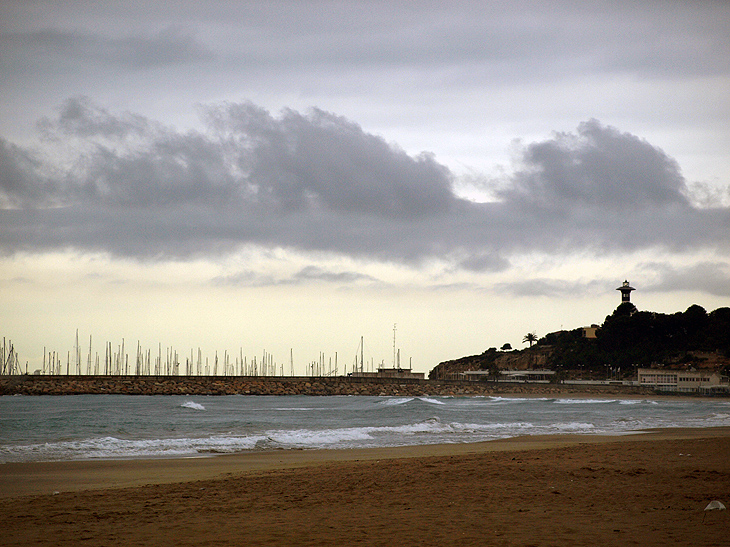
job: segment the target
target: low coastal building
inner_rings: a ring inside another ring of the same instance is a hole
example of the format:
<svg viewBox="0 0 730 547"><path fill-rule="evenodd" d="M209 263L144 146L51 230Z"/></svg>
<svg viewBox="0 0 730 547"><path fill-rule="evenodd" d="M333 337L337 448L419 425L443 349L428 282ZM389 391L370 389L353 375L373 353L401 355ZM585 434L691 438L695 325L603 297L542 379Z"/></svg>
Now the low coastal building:
<svg viewBox="0 0 730 547"><path fill-rule="evenodd" d="M378 368L376 372L354 372L347 375L349 376L358 377L381 378L421 379L425 379L425 373L414 372L410 369L398 368Z"/></svg>
<svg viewBox="0 0 730 547"><path fill-rule="evenodd" d="M555 374L555 371L549 370L501 370L497 379L498 381L509 382L529 382L548 383ZM475 381L486 380L492 373L486 370L479 370L477 371L465 371L462 376L468 380Z"/></svg>
<svg viewBox="0 0 730 547"><path fill-rule="evenodd" d="M686 371L650 368L638 368L637 373L639 386L651 387L657 390L663 391L708 393L729 390L727 379L723 382L723 378L719 372L707 371Z"/></svg>

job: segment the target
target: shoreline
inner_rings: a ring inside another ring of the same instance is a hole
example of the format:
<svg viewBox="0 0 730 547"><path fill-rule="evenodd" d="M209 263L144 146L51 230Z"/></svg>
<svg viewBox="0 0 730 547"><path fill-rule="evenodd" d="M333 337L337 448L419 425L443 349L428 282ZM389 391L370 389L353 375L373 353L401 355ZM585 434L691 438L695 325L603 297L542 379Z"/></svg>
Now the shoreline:
<svg viewBox="0 0 730 547"><path fill-rule="evenodd" d="M710 427L706 428L664 428L624 432L612 435L568 434L542 435L529 435L472 443L434 444L373 448L341 449L297 449L243 452L232 454L209 454L184 457L82 460L39 462L12 462L0 464L0 499L95 490L104 490L155 485L188 483L203 480L219 480L236 475L252 475L284 470L299 469L346 463L393 461L428 458L447 458L503 452L546 450L584 445L599 445L621 443L640 443L664 440L683 440L721 438L730 438L730 427Z"/></svg>
<svg viewBox="0 0 730 547"><path fill-rule="evenodd" d="M321 451L286 451L177 460L78 462L0 466L0 476L21 484L13 497L0 497L0 545L130 545L181 546L206 545L369 546L414 545L432 547L475 545L493 547L512 545L617 545L651 547L678 545L713 547L726 544L730 512L704 510L713 499L730 505L730 427L661 429L618 437L573 435L522 437L474 444Z"/></svg>
<svg viewBox="0 0 730 547"><path fill-rule="evenodd" d="M730 507L730 425L719 427L672 427L595 434L573 433L529 435L472 443L421 445L359 449L287 449L176 457L10 463L0 465L0 546L42 545L75 546L85 541L88 545L285 545L289 546L352 545L492 546L619 545L650 547L673 545L713 546L724 544L730 524L729 511L703 511L715 499ZM631 394L549 394L548 399L605 400L634 400L628 411L640 402L646 410L666 408L649 402L668 398ZM687 409L706 405L671 396L684 403L665 406L685 416L705 415ZM684 421L689 424L726 423L726 401L707 407L722 413L720 421ZM206 401L197 395L179 394L162 405L179 405L188 400ZM89 403L93 397L56 403L61 408ZM55 399L47 398L30 407L51 408ZM541 394L508 394L508 398L545 397ZM580 418L586 405L569 405ZM271 397L262 407L307 405L280 405ZM9 398L3 408L16 408Z"/></svg>

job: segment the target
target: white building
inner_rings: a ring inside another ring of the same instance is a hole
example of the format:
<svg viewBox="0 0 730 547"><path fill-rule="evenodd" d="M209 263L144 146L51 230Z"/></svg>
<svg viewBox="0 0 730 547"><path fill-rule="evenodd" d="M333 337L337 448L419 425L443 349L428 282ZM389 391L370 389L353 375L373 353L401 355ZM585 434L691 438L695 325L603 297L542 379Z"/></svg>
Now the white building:
<svg viewBox="0 0 730 547"><path fill-rule="evenodd" d="M555 375L555 371L549 370L501 370L497 381L506 382L525 382L549 383L553 375ZM473 381L478 381L490 376L490 371L484 370L466 371L462 373L463 378Z"/></svg>
<svg viewBox="0 0 730 547"><path fill-rule="evenodd" d="M727 389L727 383L722 384L722 377L718 372L700 371L683 371L671 370L638 368L638 381L639 385L652 388L663 391L690 392L695 392L712 391L723 388Z"/></svg>

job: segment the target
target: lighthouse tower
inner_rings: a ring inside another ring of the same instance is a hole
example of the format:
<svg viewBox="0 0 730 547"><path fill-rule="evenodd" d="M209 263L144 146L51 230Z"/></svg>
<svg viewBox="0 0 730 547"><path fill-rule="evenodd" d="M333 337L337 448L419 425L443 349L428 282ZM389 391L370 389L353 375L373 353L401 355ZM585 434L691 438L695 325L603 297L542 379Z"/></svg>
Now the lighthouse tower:
<svg viewBox="0 0 730 547"><path fill-rule="evenodd" d="M626 279L621 286L616 289L621 292L621 299L622 303L626 302L630 302L630 295L631 291L635 290L635 288L631 287L628 281Z"/></svg>

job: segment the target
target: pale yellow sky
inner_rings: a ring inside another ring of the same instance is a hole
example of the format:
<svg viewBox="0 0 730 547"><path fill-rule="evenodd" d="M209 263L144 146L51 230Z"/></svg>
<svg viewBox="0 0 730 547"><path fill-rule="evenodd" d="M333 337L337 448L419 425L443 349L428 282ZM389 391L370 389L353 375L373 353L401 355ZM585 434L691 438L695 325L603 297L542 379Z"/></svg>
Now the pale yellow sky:
<svg viewBox="0 0 730 547"><path fill-rule="evenodd" d="M216 284L213 280L234 269L231 259L218 263L208 261L145 263L72 253L55 253L47 255L23 255L4 261L0 281L0 319L4 335L14 343L24 367L27 360L30 373L41 367L43 350L59 352L64 363L69 350L73 360L76 328L85 364L91 334L94 352L103 356L107 341L116 349L123 339L132 360L138 342L156 356L158 345L174 348L183 359L199 348L212 361L217 350L221 361L225 352L259 360L265 350L289 373L290 350L294 354L295 374L305 374L306 366L323 352L328 363L337 354L339 372L350 370L362 335L365 339L366 360L393 365L393 324L397 324L396 338L403 367L412 361L414 370L426 373L441 361L472 354L507 343L522 349L522 336L533 331L540 335L600 322L616 308L621 298L616 289L626 276L637 289L631 296L638 308L670 314L698 303L709 311L730 304L730 298L689 292L667 293L646 291L652 276L631 257L586 261L556 261L546 256L525 258L512 271L499 274L468 275L417 271L379 265L362 265L369 275L382 276L390 281L359 286L318 281L259 285L251 278L248 285ZM510 294L511 275L523 275L523 271L540 271L540 281L565 279L584 268L606 270L606 282L580 287L581 277L575 274L575 292L547 296ZM276 269L263 261L257 264L264 282ZM286 280L286 268L281 268L282 280ZM290 262L302 259L292 255Z"/></svg>

